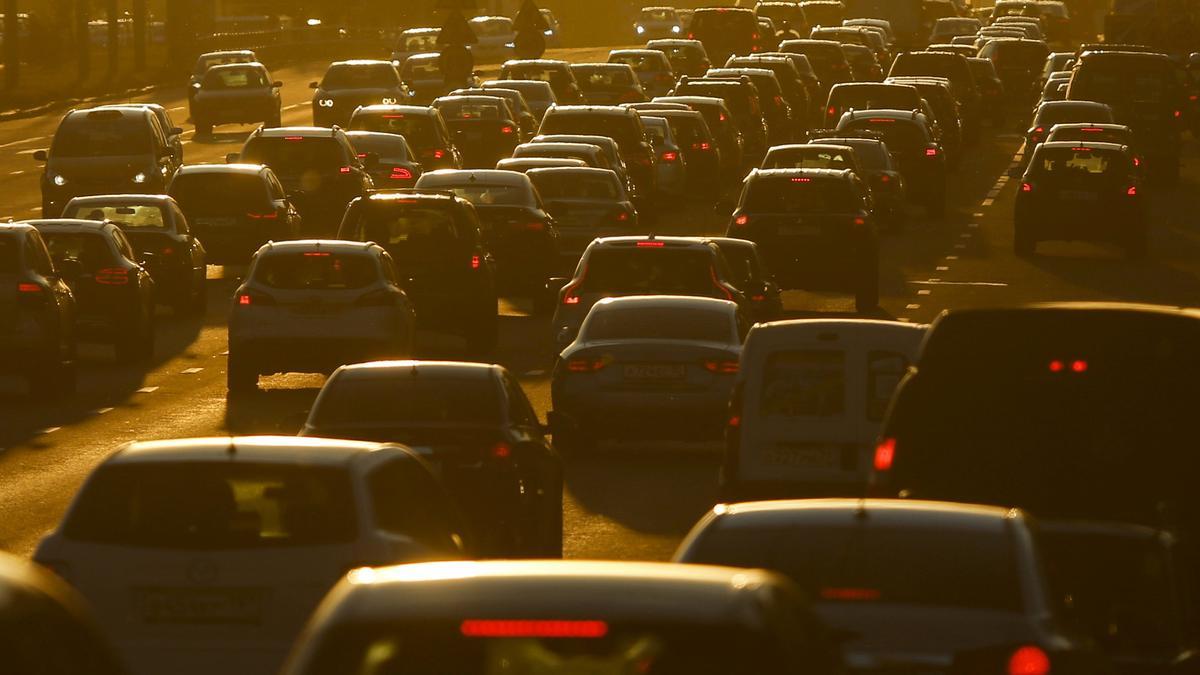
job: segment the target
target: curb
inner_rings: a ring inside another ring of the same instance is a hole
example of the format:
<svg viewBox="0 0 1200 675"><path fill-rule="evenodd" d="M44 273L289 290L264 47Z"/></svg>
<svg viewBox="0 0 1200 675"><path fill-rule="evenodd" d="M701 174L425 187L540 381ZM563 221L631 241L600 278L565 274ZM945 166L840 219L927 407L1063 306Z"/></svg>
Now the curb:
<svg viewBox="0 0 1200 675"><path fill-rule="evenodd" d="M72 98L55 101L34 107L11 110L0 111L0 122L4 122L40 116L57 109L64 109L87 103L100 103L150 93L165 85L155 84L112 92L84 98Z"/></svg>

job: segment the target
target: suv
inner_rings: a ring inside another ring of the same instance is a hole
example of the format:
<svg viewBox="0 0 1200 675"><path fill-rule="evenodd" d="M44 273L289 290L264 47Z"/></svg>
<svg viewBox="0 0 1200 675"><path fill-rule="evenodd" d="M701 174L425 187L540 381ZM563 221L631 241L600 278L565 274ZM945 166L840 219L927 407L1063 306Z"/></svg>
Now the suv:
<svg viewBox="0 0 1200 675"><path fill-rule="evenodd" d="M978 139L982 111L982 96L976 83L969 64L963 55L949 52L927 52L906 52L897 56L888 73L888 78L904 76L921 76L944 77L948 79L962 110L962 124L964 141L971 143Z"/></svg>
<svg viewBox="0 0 1200 675"><path fill-rule="evenodd" d="M31 395L41 397L73 392L75 387L76 342L74 329L75 303L73 294L55 267L40 233L30 224L0 224L0 316L5 317L0 323L0 373L19 375L26 378Z"/></svg>
<svg viewBox="0 0 1200 675"><path fill-rule="evenodd" d="M389 60L350 60L331 63L321 81L309 83L314 91L312 102L313 124L319 127L346 126L355 110L361 106L378 104L394 105L407 103L412 96L402 81L396 67Z"/></svg>
<svg viewBox="0 0 1200 675"><path fill-rule="evenodd" d="M696 40L678 39L659 39L646 42L646 48L660 51L666 54L674 72L678 75L702 76L712 64L702 43Z"/></svg>
<svg viewBox="0 0 1200 675"><path fill-rule="evenodd" d="M274 81L264 65L256 62L250 63L221 65L210 68L201 80L193 84L190 102L191 116L198 136L210 136L215 125L230 122L243 123L258 122L268 127L281 126L281 104L279 88L283 86L282 81Z"/></svg>
<svg viewBox="0 0 1200 675"><path fill-rule="evenodd" d="M743 161L757 162L769 147L767 126L757 88L747 76L736 80L701 78L689 78L685 76L680 79L669 100L679 97L703 96L723 99L731 111L733 121L738 127L744 140L743 153Z"/></svg>
<svg viewBox="0 0 1200 675"><path fill-rule="evenodd" d="M723 63L732 55L743 55L764 51L765 40L763 40L756 16L751 8L709 7L696 10L688 28L687 38L702 41L709 58L715 63Z"/></svg>
<svg viewBox="0 0 1200 675"><path fill-rule="evenodd" d="M34 159L46 163L41 180L42 210L43 217L56 217L72 197L85 195L129 192L162 193L182 161L172 147L168 135L173 130L163 129L153 110L137 107L110 107L74 110L67 113L58 126L49 151L39 150L33 153Z"/></svg>
<svg viewBox="0 0 1200 675"><path fill-rule="evenodd" d="M657 156L642 124L639 113L632 109L610 106L555 106L548 110L539 128L538 135L562 134L608 136L618 144L622 157L639 194L649 196L657 193Z"/></svg>
<svg viewBox="0 0 1200 675"><path fill-rule="evenodd" d="M830 90L824 112L824 126L828 128L836 125L844 112L851 109L862 110L887 109L904 110L917 110L922 108L922 96L915 86L905 84L874 82L852 82L834 85Z"/></svg>
<svg viewBox="0 0 1200 675"><path fill-rule="evenodd" d="M287 193L304 220L305 229L310 233L332 234L350 201L374 187L368 171L377 161L377 157L369 156L361 161L345 133L340 128L296 127L259 128L248 137L240 153L226 157L231 162L262 164L270 167L282 183Z"/></svg>
<svg viewBox="0 0 1200 675"><path fill-rule="evenodd" d="M856 111L851 110L843 115L836 129L837 133L864 131L876 132L887 145L906 184L908 193L914 200L925 206L929 216L933 218L941 218L945 215L947 190L947 175L945 153L933 134L930 121L923 113L916 111L886 110L874 110Z"/></svg>
<svg viewBox="0 0 1200 675"><path fill-rule="evenodd" d="M1035 100L1043 84L1043 69L1051 53L1044 42L1019 38L997 38L990 41L979 50L979 56L991 60L1002 83L1008 103L1019 107L1022 111Z"/></svg>
<svg viewBox="0 0 1200 675"><path fill-rule="evenodd" d="M740 66L710 69L704 79L716 79L741 80L746 77L754 84L767 131L769 145L788 142L803 135L804 128L801 121L803 110L798 108L794 110L784 97L781 83L773 71L765 68Z"/></svg>
<svg viewBox="0 0 1200 675"><path fill-rule="evenodd" d="M819 79L820 88L817 99L821 100L827 98L830 88L836 84L853 81L851 68L838 42L828 40L794 39L784 41L778 48L781 53L802 55L807 58L811 67Z"/></svg>
<svg viewBox="0 0 1200 675"><path fill-rule="evenodd" d="M494 259L491 253L492 232L482 224L470 202L452 195L407 191L370 194L352 201L338 231L338 239L379 243L397 263L400 282L414 304L419 330L447 330L459 334L466 340L470 351L486 353L495 347L498 334L497 296Z"/></svg>

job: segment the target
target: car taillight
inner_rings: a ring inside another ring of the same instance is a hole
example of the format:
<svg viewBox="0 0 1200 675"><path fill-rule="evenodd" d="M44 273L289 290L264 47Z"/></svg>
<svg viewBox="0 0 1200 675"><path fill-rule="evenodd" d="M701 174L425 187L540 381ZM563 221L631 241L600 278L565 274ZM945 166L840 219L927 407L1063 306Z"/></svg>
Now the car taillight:
<svg viewBox="0 0 1200 675"><path fill-rule="evenodd" d="M1026 182L1021 183L1021 191L1027 193L1031 193L1033 190L1033 184Z"/></svg>
<svg viewBox="0 0 1200 675"><path fill-rule="evenodd" d="M502 134L508 134L510 135L514 133L514 127L508 125L504 125L500 130Z"/></svg>
<svg viewBox="0 0 1200 675"><path fill-rule="evenodd" d="M508 443L501 441L492 446L489 450L490 457L497 460L502 460L509 459L512 454L512 448Z"/></svg>
<svg viewBox="0 0 1200 675"><path fill-rule="evenodd" d="M687 35L687 39L692 40L696 39L695 38L695 34L691 32L690 31Z"/></svg>
<svg viewBox="0 0 1200 675"><path fill-rule="evenodd" d="M940 151L935 147L926 147L924 155L927 157L937 157Z"/></svg>
<svg viewBox="0 0 1200 675"><path fill-rule="evenodd" d="M749 223L750 219L748 215L743 214L736 217L733 222L736 227L746 227Z"/></svg>
<svg viewBox="0 0 1200 675"><path fill-rule="evenodd" d="M389 178L395 180L411 180L413 176L412 172L408 169L404 167L394 167L389 175Z"/></svg>
<svg viewBox="0 0 1200 675"><path fill-rule="evenodd" d="M596 372L603 369L607 364L607 360L597 357L591 358L581 358L571 359L567 361L567 371L575 373L587 373Z"/></svg>
<svg viewBox="0 0 1200 675"><path fill-rule="evenodd" d="M664 242L660 241L648 240L646 241L640 241L636 243L635 248L661 248L665 246Z"/></svg>
<svg viewBox="0 0 1200 675"><path fill-rule="evenodd" d="M880 590L869 588L852 588L841 587L837 588L821 588L820 593L821 599L843 601L874 601L880 599Z"/></svg>
<svg viewBox="0 0 1200 675"><path fill-rule="evenodd" d="M174 247L167 246L161 249L160 253L165 256L169 256L174 255L175 251Z"/></svg>
<svg viewBox="0 0 1200 675"><path fill-rule="evenodd" d="M886 174L879 175L879 182L884 184L888 184L891 180L890 176Z"/></svg>
<svg viewBox="0 0 1200 675"><path fill-rule="evenodd" d="M1049 657L1042 648L1032 645L1025 645L1014 651L1008 662L1008 675L1048 675L1052 669Z"/></svg>
<svg viewBox="0 0 1200 675"><path fill-rule="evenodd" d="M252 219L259 220L263 219L272 220L278 218L278 213L273 211L272 212L266 213L247 212L246 216Z"/></svg>
<svg viewBox="0 0 1200 675"><path fill-rule="evenodd" d="M45 303L48 297L47 290L39 284L23 282L17 284L18 300L19 303L27 305L40 305Z"/></svg>
<svg viewBox="0 0 1200 675"><path fill-rule="evenodd" d="M852 223L854 226L859 227L865 226L867 222L865 218L860 216L853 217Z"/></svg>
<svg viewBox="0 0 1200 675"><path fill-rule="evenodd" d="M679 157L678 153L674 151L666 151L661 154L661 160L665 162L672 163L677 161Z"/></svg>
<svg viewBox="0 0 1200 675"><path fill-rule="evenodd" d="M698 151L707 151L711 150L711 144L707 142L698 142L692 144L692 149Z"/></svg>
<svg viewBox="0 0 1200 675"><path fill-rule="evenodd" d="M117 286L123 286L129 284L129 271L124 268L104 268L95 272L93 278L98 284Z"/></svg>
<svg viewBox="0 0 1200 675"><path fill-rule="evenodd" d="M575 293L579 285L579 282L573 282L565 287L562 300L562 304L567 305L578 305L581 301L580 297Z"/></svg>
<svg viewBox="0 0 1200 675"><path fill-rule="evenodd" d="M1180 110L1175 110L1173 114L1176 119L1177 117L1177 119L1182 117L1182 111Z"/></svg>
<svg viewBox="0 0 1200 675"><path fill-rule="evenodd" d="M433 159L441 159L445 157L446 153L443 149L437 148L431 149L427 149L423 150L421 154L425 156L429 157Z"/></svg>
<svg viewBox="0 0 1200 675"><path fill-rule="evenodd" d="M538 221L533 221L526 224L525 227L526 230L536 232L541 232L545 230L546 226L544 222Z"/></svg>
<svg viewBox="0 0 1200 675"><path fill-rule="evenodd" d="M774 99L774 104L777 106L783 106L784 104L783 98L779 95L775 95L773 101Z"/></svg>
<svg viewBox="0 0 1200 675"><path fill-rule="evenodd" d="M471 269L480 269L482 265L482 260L481 256L477 255L472 255L470 262Z"/></svg>
<svg viewBox="0 0 1200 675"><path fill-rule="evenodd" d="M265 294L252 292L246 292L237 294L236 299L237 306L251 306L256 305L263 306L276 304L274 298Z"/></svg>
<svg viewBox="0 0 1200 675"><path fill-rule="evenodd" d="M619 222L627 222L630 218L630 214L625 211L621 211L616 214L616 220Z"/></svg>
<svg viewBox="0 0 1200 675"><path fill-rule="evenodd" d="M343 166L339 168L339 173L342 174L350 174L352 171L352 167L348 166Z"/></svg>
<svg viewBox="0 0 1200 675"><path fill-rule="evenodd" d="M1127 189L1126 194L1129 196L1135 196L1138 194L1136 186L1131 186Z"/></svg>
<svg viewBox="0 0 1200 675"><path fill-rule="evenodd" d="M827 117L831 118L835 116L837 112L837 108L834 106L829 106L826 111Z"/></svg>
<svg viewBox="0 0 1200 675"><path fill-rule="evenodd" d="M33 295L45 293L45 289L41 285L34 283L19 283L17 287L18 294L27 295Z"/></svg>
<svg viewBox="0 0 1200 675"><path fill-rule="evenodd" d="M740 428L741 420L741 416L737 414L730 414L730 415L727 421L727 427L734 429Z"/></svg>
<svg viewBox="0 0 1200 675"><path fill-rule="evenodd" d="M877 444L875 449L873 465L876 471L889 471L892 467L894 461L896 446L896 438L883 438Z"/></svg>
<svg viewBox="0 0 1200 675"><path fill-rule="evenodd" d="M461 622L460 631L463 636L475 638L603 638L608 632L607 622L595 620L521 620L471 619Z"/></svg>
<svg viewBox="0 0 1200 675"><path fill-rule="evenodd" d="M712 373L721 374L734 374L738 372L740 363L736 360L705 360L703 365L706 370Z"/></svg>

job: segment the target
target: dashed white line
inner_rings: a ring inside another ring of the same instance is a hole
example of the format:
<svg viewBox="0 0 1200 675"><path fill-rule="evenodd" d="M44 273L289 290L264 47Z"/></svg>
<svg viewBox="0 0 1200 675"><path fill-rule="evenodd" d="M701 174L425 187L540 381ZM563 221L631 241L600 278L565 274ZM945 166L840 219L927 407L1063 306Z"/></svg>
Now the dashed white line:
<svg viewBox="0 0 1200 675"><path fill-rule="evenodd" d="M994 204L994 199L990 198L983 200L981 204L982 207L989 207Z"/></svg>
<svg viewBox="0 0 1200 675"><path fill-rule="evenodd" d="M529 377L536 377L545 375L546 370L536 369L535 370L531 370L524 373L524 376Z"/></svg>
<svg viewBox="0 0 1200 675"><path fill-rule="evenodd" d="M949 271L950 268L947 266L937 266L935 271Z"/></svg>
<svg viewBox="0 0 1200 675"><path fill-rule="evenodd" d="M907 323L912 322L912 319L908 317L898 317L897 320L899 322L903 322Z"/></svg>
<svg viewBox="0 0 1200 675"><path fill-rule="evenodd" d="M20 175L26 172L23 170L16 170L18 171L13 171L8 174L8 175L13 176Z"/></svg>
<svg viewBox="0 0 1200 675"><path fill-rule="evenodd" d="M1000 282L976 281L946 281L930 279L929 281L913 281L909 283L921 285L960 286L1000 287L1007 287L1008 283ZM918 291L918 294L928 293L928 291Z"/></svg>
<svg viewBox="0 0 1200 675"><path fill-rule="evenodd" d="M188 375L196 374L203 371L205 369L202 367L191 367L179 372L181 373L179 374Z"/></svg>
<svg viewBox="0 0 1200 675"><path fill-rule="evenodd" d="M972 237L972 233L968 232L964 232L959 234L959 237L964 239L968 239Z"/></svg>
<svg viewBox="0 0 1200 675"><path fill-rule="evenodd" d="M285 106L281 109L286 110L290 110L299 108L303 106L305 104L301 103L296 103L298 104L287 105L289 106Z"/></svg>
<svg viewBox="0 0 1200 675"><path fill-rule="evenodd" d="M42 435L46 435L54 433L62 429L57 426L52 426L39 430L36 434Z"/></svg>
<svg viewBox="0 0 1200 675"><path fill-rule="evenodd" d="M968 223L967 227L970 228L977 228L979 227L979 223Z"/></svg>
<svg viewBox="0 0 1200 675"><path fill-rule="evenodd" d="M184 106L176 106L178 107L171 108L170 107L169 112L177 112L185 110L187 108Z"/></svg>
<svg viewBox="0 0 1200 675"><path fill-rule="evenodd" d="M981 212L973 213L973 217L977 218L981 218L985 216L985 214Z"/></svg>
<svg viewBox="0 0 1200 675"><path fill-rule="evenodd" d="M905 309L910 310L915 310L920 309L920 304L914 303L910 303L906 305Z"/></svg>
<svg viewBox="0 0 1200 675"><path fill-rule="evenodd" d="M152 394L160 388L157 386L149 386L138 389L136 393L146 394Z"/></svg>
<svg viewBox="0 0 1200 675"><path fill-rule="evenodd" d="M96 409L92 413L96 415L101 415L106 414L114 410L114 408L110 407L104 407Z"/></svg>
<svg viewBox="0 0 1200 675"><path fill-rule="evenodd" d="M3 144L0 144L0 149L9 147L21 144L39 141L44 139L47 137L37 137L17 140Z"/></svg>
<svg viewBox="0 0 1200 675"><path fill-rule="evenodd" d="M967 245L964 243L959 243L954 245L955 250L956 249L966 249Z"/></svg>
<svg viewBox="0 0 1200 675"><path fill-rule="evenodd" d="M916 292L920 296L927 296L931 294L931 290L927 289L921 289Z"/></svg>
<svg viewBox="0 0 1200 675"><path fill-rule="evenodd" d="M944 257L947 260L958 260L958 256L956 255L948 255Z"/></svg>

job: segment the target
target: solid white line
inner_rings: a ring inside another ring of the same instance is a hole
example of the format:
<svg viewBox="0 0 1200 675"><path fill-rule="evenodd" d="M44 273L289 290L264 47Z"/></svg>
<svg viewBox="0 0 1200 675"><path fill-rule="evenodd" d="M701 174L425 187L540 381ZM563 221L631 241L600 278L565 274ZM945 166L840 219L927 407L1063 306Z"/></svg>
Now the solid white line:
<svg viewBox="0 0 1200 675"><path fill-rule="evenodd" d="M999 287L1007 287L1009 284L1002 282L965 281L944 281L932 279L926 282L918 281L908 282L913 284L926 285L959 286L976 286ZM928 293L928 291L923 291L919 290L918 294Z"/></svg>
<svg viewBox="0 0 1200 675"><path fill-rule="evenodd" d="M148 386L139 389L135 392L137 393L150 394L158 390L160 388L157 386Z"/></svg>
<svg viewBox="0 0 1200 675"><path fill-rule="evenodd" d="M899 322L906 322L904 323L912 322L911 318L907 317L898 317L897 320Z"/></svg>
<svg viewBox="0 0 1200 675"><path fill-rule="evenodd" d="M189 375L199 373L205 369L202 367L193 367L184 370L180 372L180 374Z"/></svg>
<svg viewBox="0 0 1200 675"><path fill-rule="evenodd" d="M22 139L15 141L9 142L4 144L0 144L0 149L9 147L21 144L39 141L44 139L47 137L36 137L32 138Z"/></svg>

